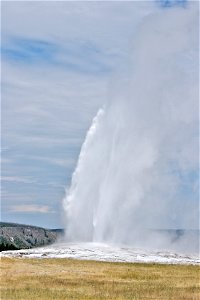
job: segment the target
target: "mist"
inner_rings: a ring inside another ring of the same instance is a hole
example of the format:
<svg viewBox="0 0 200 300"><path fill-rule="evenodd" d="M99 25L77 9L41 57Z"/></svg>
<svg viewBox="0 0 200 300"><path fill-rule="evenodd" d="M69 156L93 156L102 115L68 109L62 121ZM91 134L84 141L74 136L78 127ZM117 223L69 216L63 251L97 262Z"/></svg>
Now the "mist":
<svg viewBox="0 0 200 300"><path fill-rule="evenodd" d="M124 244L136 247L153 248L183 252L197 252L199 247L198 236L190 233L198 228L199 205L198 197L198 83L198 3L192 2L185 7L175 7L167 9L161 9L145 17L134 34L126 67L120 69L110 84L108 91L108 97L94 118L81 149L76 168L72 176L71 185L67 188L64 203L66 215L66 241L82 241L115 244Z"/></svg>

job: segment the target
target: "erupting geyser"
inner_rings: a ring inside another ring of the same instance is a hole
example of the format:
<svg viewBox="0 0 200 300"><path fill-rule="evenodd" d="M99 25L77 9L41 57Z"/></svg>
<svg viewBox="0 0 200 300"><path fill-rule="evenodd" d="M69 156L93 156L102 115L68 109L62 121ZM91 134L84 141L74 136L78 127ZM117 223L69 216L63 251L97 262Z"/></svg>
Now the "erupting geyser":
<svg viewBox="0 0 200 300"><path fill-rule="evenodd" d="M175 246L176 241L162 234L160 230L177 228L192 229L198 228L198 191L197 187L198 139L198 27L198 4L191 2L186 8L180 7L160 11L155 14L147 16L135 35L132 50L130 57L131 66L126 74L122 73L115 85L111 89L109 99L99 111L93 121L84 141L70 187L64 200L64 205L67 217L66 236L68 241L80 241L114 243L148 247L153 246L167 248L169 241ZM184 250L187 245L191 245L186 237L181 239L180 249Z"/></svg>

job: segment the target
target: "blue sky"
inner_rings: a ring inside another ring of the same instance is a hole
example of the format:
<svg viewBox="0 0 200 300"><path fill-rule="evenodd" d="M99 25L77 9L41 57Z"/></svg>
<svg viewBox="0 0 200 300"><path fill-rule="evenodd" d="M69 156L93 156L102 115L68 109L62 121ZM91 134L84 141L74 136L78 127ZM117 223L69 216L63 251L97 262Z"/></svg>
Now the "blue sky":
<svg viewBox="0 0 200 300"><path fill-rule="evenodd" d="M64 1L58 2L24 1L8 2L4 1L2 5L2 148L2 195L1 220L31 224L52 228L62 227L63 212L62 201L65 194L65 187L70 184L70 178L75 167L79 152L86 133L97 110L108 100L108 88L118 72L124 72L129 61L129 54L132 46L134 33L142 20L145 16L160 9L166 9L175 4L184 6L186 1L173 1L121 2L88 2Z"/></svg>

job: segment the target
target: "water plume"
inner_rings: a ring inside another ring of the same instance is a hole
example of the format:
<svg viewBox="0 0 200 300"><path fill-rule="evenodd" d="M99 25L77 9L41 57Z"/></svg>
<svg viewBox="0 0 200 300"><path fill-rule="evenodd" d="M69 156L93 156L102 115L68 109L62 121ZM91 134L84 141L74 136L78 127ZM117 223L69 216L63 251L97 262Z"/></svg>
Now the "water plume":
<svg viewBox="0 0 200 300"><path fill-rule="evenodd" d="M196 238L190 242L188 237L172 229L198 229L198 179L197 175L198 157L198 5L193 2L185 8L181 7L170 9L164 9L145 18L135 34L129 61L130 67L117 78L109 91L109 98L98 112L94 119L83 144L75 171L72 177L71 185L67 191L64 203L67 218L66 237L68 241L88 241L118 244L126 244L138 247L155 247L165 249L169 248L184 251L190 247L190 251L197 250L198 242ZM172 235L169 230L173 231Z"/></svg>

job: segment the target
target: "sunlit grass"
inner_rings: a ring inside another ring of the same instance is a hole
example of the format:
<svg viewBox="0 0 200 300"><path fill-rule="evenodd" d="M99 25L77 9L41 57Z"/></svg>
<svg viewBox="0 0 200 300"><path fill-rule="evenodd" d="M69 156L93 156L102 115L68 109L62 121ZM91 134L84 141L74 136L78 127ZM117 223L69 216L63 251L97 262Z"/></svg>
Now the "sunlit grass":
<svg viewBox="0 0 200 300"><path fill-rule="evenodd" d="M39 299L45 300L70 299L89 299L93 300L98 299L128 299L132 300L137 299L168 299L181 300L188 299L195 300L200 299L199 274L199 266L169 265L149 264L115 263L71 260L67 259L38 259L2 258L1 263L1 299L11 300L14 299L24 300Z"/></svg>

